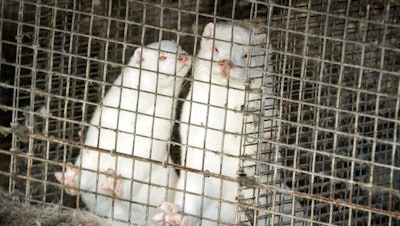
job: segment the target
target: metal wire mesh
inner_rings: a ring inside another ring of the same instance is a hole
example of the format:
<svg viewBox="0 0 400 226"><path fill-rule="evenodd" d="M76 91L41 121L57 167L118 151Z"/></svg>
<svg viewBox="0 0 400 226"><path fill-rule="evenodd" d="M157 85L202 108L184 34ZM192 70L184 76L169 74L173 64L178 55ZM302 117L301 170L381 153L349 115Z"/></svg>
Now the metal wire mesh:
<svg viewBox="0 0 400 226"><path fill-rule="evenodd" d="M17 190L27 202L46 206L55 203L71 208L85 207L80 199L66 194L53 175L69 162L74 162L80 150L92 114L137 47L165 39L177 40L186 51L195 56L198 52L202 29L209 21L225 21L248 24L263 30L271 46L269 65L264 66L263 80L268 81L263 87L262 102L269 103L251 113L258 117L244 123L243 150L257 145L257 156L244 156L252 163L247 165L256 175L250 180L239 180L240 186L238 193L238 223L249 225L308 225L312 222L323 225L399 225L400 193L400 14L398 1L313 1L229 1L221 0L194 1L184 0L136 1L132 0L94 1L21 1L2 0L0 22L1 33L0 118L0 156L0 185L13 195ZM178 126L181 105L190 86L189 77L183 86L178 103L176 123L168 150L176 164L166 164L180 170L188 170L180 165L180 145ZM246 131L246 123L259 125L258 134ZM207 177L219 177L204 170ZM246 104L256 101L248 98Z"/></svg>

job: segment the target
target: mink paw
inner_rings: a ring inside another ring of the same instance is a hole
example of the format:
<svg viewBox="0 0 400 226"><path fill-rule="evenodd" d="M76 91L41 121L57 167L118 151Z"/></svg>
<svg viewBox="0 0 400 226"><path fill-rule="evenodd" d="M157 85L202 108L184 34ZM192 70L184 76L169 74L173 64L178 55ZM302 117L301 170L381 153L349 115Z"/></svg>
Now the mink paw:
<svg viewBox="0 0 400 226"><path fill-rule="evenodd" d="M159 224L164 223L171 226L185 226L187 221L187 219L183 214L182 216L180 208L176 205L172 203L167 202L163 202L157 207L164 212L156 214L153 218L153 221L155 221L159 223Z"/></svg>
<svg viewBox="0 0 400 226"><path fill-rule="evenodd" d="M121 195L122 177L121 179L120 175L117 176L114 171L114 170L110 168L106 170L107 174L107 181L106 183L102 185L102 189L106 191L112 192L115 196L120 197Z"/></svg>
<svg viewBox="0 0 400 226"><path fill-rule="evenodd" d="M66 165L66 169L65 173L61 172L57 172L54 174L56 178L60 183L66 185L65 190L68 194L73 195L77 195L78 193L77 184L75 179L78 173L78 169L74 168L72 164L73 163L68 162Z"/></svg>

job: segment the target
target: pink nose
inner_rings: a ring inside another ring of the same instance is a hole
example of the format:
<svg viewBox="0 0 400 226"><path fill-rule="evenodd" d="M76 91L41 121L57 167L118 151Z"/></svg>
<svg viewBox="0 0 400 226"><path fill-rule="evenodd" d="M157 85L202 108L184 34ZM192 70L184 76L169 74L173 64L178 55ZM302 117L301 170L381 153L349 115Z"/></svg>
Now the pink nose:
<svg viewBox="0 0 400 226"><path fill-rule="evenodd" d="M234 67L234 65L232 61L225 59L221 59L223 60L218 61L218 67L222 70L220 71L225 72Z"/></svg>
<svg viewBox="0 0 400 226"><path fill-rule="evenodd" d="M178 58L179 61L187 62L189 58L189 56L185 55L179 55Z"/></svg>

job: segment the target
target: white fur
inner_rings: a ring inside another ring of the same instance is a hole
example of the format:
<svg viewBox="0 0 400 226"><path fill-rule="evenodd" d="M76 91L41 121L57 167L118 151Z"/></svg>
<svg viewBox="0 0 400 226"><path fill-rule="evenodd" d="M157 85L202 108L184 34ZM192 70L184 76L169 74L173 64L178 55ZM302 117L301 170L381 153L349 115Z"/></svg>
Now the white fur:
<svg viewBox="0 0 400 226"><path fill-rule="evenodd" d="M194 65L194 81L188 97L194 103L185 102L182 110L181 136L183 144L187 144L189 148L183 150L182 161L188 167L228 176L235 177L239 164L238 157L242 148L241 137L244 114L240 111L245 102L244 83L248 76L249 69L236 67L239 66L246 67L247 59L243 58L246 53L249 57L256 49L251 50L248 46L251 45L250 33L242 27L234 26L234 35L232 36L232 26L221 24L216 24L215 31L215 38L227 41L217 41L213 42L214 24L208 24L204 31L200 50ZM221 180L210 177L205 179L202 175L188 172L183 173L178 183L178 188L184 188L186 183L186 191L187 191L235 202L238 187L236 183ZM219 207L218 202L208 199L204 199L202 216L215 220L220 220L227 223L235 223L237 206L224 203ZM186 195L183 209L185 213L200 215L201 197L192 195ZM236 66L229 72L230 80L223 77L216 61L229 58ZM251 60L252 66L262 66L264 62L263 57ZM261 82L257 79L252 83L252 88L260 88ZM187 225L197 225L197 221L192 217ZM251 76L254 78L262 76L253 69ZM255 154L256 146L253 146L246 154ZM247 46L233 45L229 43L233 36L233 42L243 44ZM175 203L182 205L182 198L178 196ZM211 151L232 155L232 157L212 153ZM261 95L253 94L252 99L261 99ZM203 220L202 224L213 225L210 221ZM218 52L212 50L218 47ZM204 179L204 193L202 190ZM207 107L208 103L213 107ZM218 208L222 208L219 214ZM201 58L213 60L202 60Z"/></svg>
<svg viewBox="0 0 400 226"><path fill-rule="evenodd" d="M181 121L182 157L182 164L187 167L235 178L240 162L238 157L242 155L256 155L257 145L243 147L243 132L250 134L254 131L253 138L257 138L258 130L256 123L244 126L244 121L253 122L256 117L253 115L245 116L241 110L246 102L245 82L250 78L252 82L250 87L257 90L262 87L263 68L265 57L269 55L260 46L266 39L265 35L256 35L246 28L240 26L222 23L209 23L204 30L200 49L194 63L194 80L186 101L183 106ZM219 199L236 203L239 187L237 183L205 176L187 171L182 171L178 183L178 188L199 195L177 192L174 205L170 205L172 210L177 206L182 208L183 213L205 218L200 221L199 218L183 216L176 210L172 211L166 210L164 219L173 219L181 225L216 225L216 221L227 224L238 223L237 215L238 211L237 205L215 201ZM248 100L259 100L249 102L247 109L255 109L261 111L260 102L262 97L260 92L249 92ZM228 65L230 69L224 72L221 65ZM209 196L217 199L202 198L201 195ZM272 106L272 100L267 100L266 104ZM245 161L243 165L251 165L251 161ZM248 176L252 174L251 170L246 172ZM267 92L272 93L272 89L268 88ZM168 206L168 204L164 204L159 207ZM161 219L159 214L156 218Z"/></svg>
<svg viewBox="0 0 400 226"><path fill-rule="evenodd" d="M91 146L159 161L168 162L170 158L167 149L171 134L176 101L182 81L182 77L190 70L191 60L187 55L174 41L162 41L158 43L153 43L144 48L137 49L124 70L107 93L102 102L102 106L96 109L85 137L85 145ZM142 223L146 221L152 216L160 202L170 200L173 194L167 189L148 185L143 183L154 183L158 185L171 186L175 184L178 178L174 170L157 165L129 158L117 157L95 151L83 149L74 166L83 168L75 177L76 185L80 190L81 197L89 209L96 214L126 221L130 220L137 223ZM109 183L104 173L109 169L113 169L116 175L123 178L119 198L129 200L124 201L103 196L113 194L102 189L102 185ZM101 171L101 175L85 170ZM91 194L86 191L96 192L97 195ZM146 207L147 203L156 207ZM163 56L167 59L160 60Z"/></svg>

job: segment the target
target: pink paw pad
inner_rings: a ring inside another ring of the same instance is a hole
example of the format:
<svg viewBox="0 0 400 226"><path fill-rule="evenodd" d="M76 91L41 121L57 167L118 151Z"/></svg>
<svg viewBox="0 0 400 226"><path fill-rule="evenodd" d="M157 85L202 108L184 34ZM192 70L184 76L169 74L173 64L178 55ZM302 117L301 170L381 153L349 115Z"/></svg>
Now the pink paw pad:
<svg viewBox="0 0 400 226"><path fill-rule="evenodd" d="M115 196L120 197L121 194L122 178L120 178L120 175L116 175L114 170L110 168L106 170L107 176L107 182L101 186L103 190L112 192Z"/></svg>
<svg viewBox="0 0 400 226"><path fill-rule="evenodd" d="M163 202L157 207L164 212L157 214L153 217L153 220L160 223L164 222L168 225L182 226L186 225L186 217L184 217L181 213L180 209L177 205L167 202Z"/></svg>
<svg viewBox="0 0 400 226"><path fill-rule="evenodd" d="M78 173L78 169L74 168L72 164L73 163L68 162L66 165L66 170L63 174L63 172L56 172L55 175L56 178L60 183L65 185L66 186L65 190L68 194L73 195L77 195L78 192L75 177L76 177Z"/></svg>

